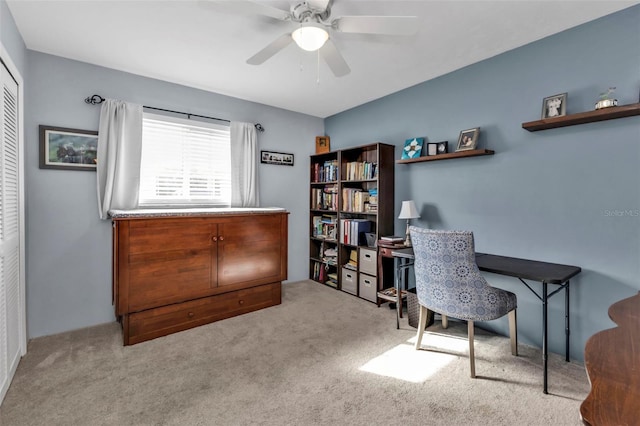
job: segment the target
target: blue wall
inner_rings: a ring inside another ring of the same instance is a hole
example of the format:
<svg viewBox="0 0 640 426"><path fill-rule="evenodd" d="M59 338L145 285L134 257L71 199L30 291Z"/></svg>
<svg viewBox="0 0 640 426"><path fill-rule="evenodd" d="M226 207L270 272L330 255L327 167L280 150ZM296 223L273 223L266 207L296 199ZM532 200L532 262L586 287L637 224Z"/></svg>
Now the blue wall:
<svg viewBox="0 0 640 426"><path fill-rule="evenodd" d="M638 102L640 83L640 5L625 10L514 50L331 117L325 120L325 130L335 149L376 141L395 144L398 159L404 139L425 135L431 143L448 139L450 151L454 150L460 130L481 126L479 147L496 150L493 156L396 166L396 212L402 200L414 199L423 212L417 225L441 229L466 229L474 231L477 251L582 266L583 272L571 282L571 357L582 359L585 342L595 332L613 326L606 313L611 303L634 294L640 289L639 259L640 255L640 116L531 133L520 128L522 123L540 118L542 98L568 91L568 114L592 110L600 92L614 85L620 105ZM516 292L519 303L518 322L519 336L522 340L539 346L541 341L541 303L516 279L486 274L492 284ZM558 294L550 302L550 351L564 353L564 298ZM507 334L506 318L483 325ZM396 233L404 233L404 222L396 221Z"/></svg>
<svg viewBox="0 0 640 426"><path fill-rule="evenodd" d="M13 63L19 71L24 76L25 65L26 49L23 39L18 31L14 20L5 0L0 0L0 43L4 48Z"/></svg>
<svg viewBox="0 0 640 426"><path fill-rule="evenodd" d="M267 129L258 135L259 149L291 153L295 156L294 167L260 164L259 171L261 205L285 207L289 212L289 282L307 278L307 253L300 249L301 237L308 234L307 198L299 196L308 192L306 161L315 148L315 136L323 133L322 119L182 86L36 52L28 51L27 68L25 131L27 299L28 331L30 338L89 326L114 320L111 296L111 222L98 220L95 172L39 169L38 128L39 124L93 130L98 128L100 108L85 104L83 100L94 93L151 106L240 121L259 122Z"/></svg>

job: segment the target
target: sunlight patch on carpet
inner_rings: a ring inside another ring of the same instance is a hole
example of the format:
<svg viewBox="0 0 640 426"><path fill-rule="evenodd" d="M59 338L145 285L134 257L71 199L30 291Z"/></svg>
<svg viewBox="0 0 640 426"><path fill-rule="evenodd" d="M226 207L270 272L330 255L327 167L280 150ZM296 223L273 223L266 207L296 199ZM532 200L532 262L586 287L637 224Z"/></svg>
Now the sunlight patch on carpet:
<svg viewBox="0 0 640 426"><path fill-rule="evenodd" d="M467 339L429 333L425 333L422 340L422 349L433 349L437 351L423 350L414 350L415 337L405 343L397 346L372 359L362 366L359 370L383 376L390 377L405 381L416 383L424 382L454 360L460 355L465 354L468 347Z"/></svg>

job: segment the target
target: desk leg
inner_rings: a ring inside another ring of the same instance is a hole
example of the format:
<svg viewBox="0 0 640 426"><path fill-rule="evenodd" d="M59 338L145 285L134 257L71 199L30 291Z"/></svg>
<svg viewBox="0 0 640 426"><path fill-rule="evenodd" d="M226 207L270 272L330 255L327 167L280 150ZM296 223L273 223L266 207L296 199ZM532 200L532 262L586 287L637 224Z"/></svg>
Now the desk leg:
<svg viewBox="0 0 640 426"><path fill-rule="evenodd" d="M570 281L567 280L565 290L565 326L566 342L565 357L566 362L570 362Z"/></svg>
<svg viewBox="0 0 640 426"><path fill-rule="evenodd" d="M542 348L543 370L543 393L548 395L547 384L547 363L548 357L547 334L547 318L548 306L547 283L543 281L542 284L542 289L543 319L543 331L542 329L543 337Z"/></svg>
<svg viewBox="0 0 640 426"><path fill-rule="evenodd" d="M401 292L403 287L403 274L405 270L405 259L399 259L399 265L397 269L397 302L398 314L399 318L403 318L403 301L401 296Z"/></svg>
<svg viewBox="0 0 640 426"><path fill-rule="evenodd" d="M394 258L394 264L396 271L396 276L394 282L394 286L396 290L397 299L396 306L396 311L397 329L399 329L399 325L400 311L402 307L402 303L400 291L400 283L399 281L401 277L401 260Z"/></svg>

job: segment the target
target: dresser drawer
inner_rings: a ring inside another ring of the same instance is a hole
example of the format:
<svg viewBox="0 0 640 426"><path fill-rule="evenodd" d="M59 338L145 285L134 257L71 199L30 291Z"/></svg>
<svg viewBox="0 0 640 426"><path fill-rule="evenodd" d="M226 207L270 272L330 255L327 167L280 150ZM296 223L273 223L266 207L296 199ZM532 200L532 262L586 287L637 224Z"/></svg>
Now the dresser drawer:
<svg viewBox="0 0 640 426"><path fill-rule="evenodd" d="M392 254L393 251L397 249L396 248L384 247L379 247L379 255L383 257L393 257Z"/></svg>
<svg viewBox="0 0 640 426"><path fill-rule="evenodd" d="M124 316L123 321L125 345L133 344L223 319L257 310L281 303L281 283L274 283L208 297L177 304L156 308L134 313Z"/></svg>

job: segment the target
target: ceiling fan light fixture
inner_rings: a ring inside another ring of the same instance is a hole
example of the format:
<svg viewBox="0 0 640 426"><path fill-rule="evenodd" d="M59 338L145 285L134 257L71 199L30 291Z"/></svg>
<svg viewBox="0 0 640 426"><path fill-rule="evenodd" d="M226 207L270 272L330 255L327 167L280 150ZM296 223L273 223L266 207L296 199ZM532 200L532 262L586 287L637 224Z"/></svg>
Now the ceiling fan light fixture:
<svg viewBox="0 0 640 426"><path fill-rule="evenodd" d="M295 30L291 35L293 39L300 48L307 51L315 51L321 48L329 38L328 32L323 27L312 25L304 25Z"/></svg>

